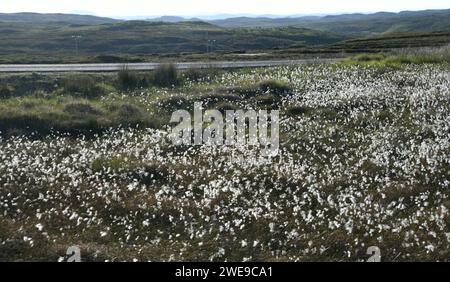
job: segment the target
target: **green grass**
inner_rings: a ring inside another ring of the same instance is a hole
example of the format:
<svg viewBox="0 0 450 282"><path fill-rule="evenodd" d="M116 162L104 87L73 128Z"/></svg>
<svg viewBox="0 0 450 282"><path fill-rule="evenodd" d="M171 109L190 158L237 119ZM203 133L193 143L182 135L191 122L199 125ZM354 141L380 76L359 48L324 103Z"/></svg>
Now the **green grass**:
<svg viewBox="0 0 450 282"><path fill-rule="evenodd" d="M95 160L92 164L92 170L95 172L101 172L109 170L116 172L120 172L127 171L135 169L137 165L137 161L135 158L128 156L115 156L117 157L107 158L100 158Z"/></svg>
<svg viewBox="0 0 450 282"><path fill-rule="evenodd" d="M119 92L123 91L119 84L117 75L111 74L84 74L70 73L62 74L38 75L34 74L14 75L1 75L0 80L0 131L6 135L35 133L42 136L57 132L75 135L82 134L89 135L100 134L111 128L141 126L156 128L162 126L161 118L152 113L152 107L141 103L140 99L132 95L131 89L127 94L131 96L123 100ZM152 73L139 73L138 76L147 76Z"/></svg>
<svg viewBox="0 0 450 282"><path fill-rule="evenodd" d="M16 134L25 134L36 133L43 136L56 132L65 133L76 135L81 134L90 135L99 134L112 127L121 127L146 126L155 128L161 126L157 118L148 113L144 107L132 99L128 101L118 102L110 102L99 100L86 99L70 96L61 96L51 95L45 99L34 96L26 97L17 97L4 100L0 105L0 126L2 133L7 135Z"/></svg>
<svg viewBox="0 0 450 282"><path fill-rule="evenodd" d="M405 64L450 64L450 45L447 46L436 48L403 49L387 53L371 54L361 54L348 58L341 63L345 65L360 65L384 67L399 67Z"/></svg>

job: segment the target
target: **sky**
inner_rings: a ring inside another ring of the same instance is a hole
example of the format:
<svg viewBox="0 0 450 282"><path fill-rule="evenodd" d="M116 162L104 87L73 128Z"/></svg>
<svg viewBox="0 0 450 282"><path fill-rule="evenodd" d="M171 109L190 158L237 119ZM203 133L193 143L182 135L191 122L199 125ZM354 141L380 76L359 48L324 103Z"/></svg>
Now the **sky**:
<svg viewBox="0 0 450 282"><path fill-rule="evenodd" d="M368 13L382 11L398 12L404 10L445 9L450 8L450 0L393 0L313 0L124 0L82 0L72 1L50 0L14 0L10 1L2 0L0 7L1 13L23 12L56 13L77 13L111 17L129 17L170 15L185 16L204 16L221 14L274 15L332 14L356 12Z"/></svg>

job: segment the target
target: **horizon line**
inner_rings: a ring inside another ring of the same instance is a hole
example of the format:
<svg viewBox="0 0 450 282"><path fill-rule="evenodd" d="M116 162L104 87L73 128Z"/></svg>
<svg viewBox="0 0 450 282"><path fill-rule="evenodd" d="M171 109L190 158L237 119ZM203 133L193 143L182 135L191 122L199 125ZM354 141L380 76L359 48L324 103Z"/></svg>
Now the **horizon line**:
<svg viewBox="0 0 450 282"><path fill-rule="evenodd" d="M367 15L381 13L386 13L397 14L405 12L435 11L450 10L450 8L446 9L422 9L416 10L412 9L408 10L390 11L386 10L368 11L354 11L330 13L307 13L303 14L299 13L285 14L265 14L239 13L207 14L185 15L170 14L150 15L135 15L113 16L101 15L87 11L55 12L34 12L30 11L10 12L0 12L0 14L27 14L58 15L69 15L90 16L108 18L120 20L133 19L155 19L165 17L177 17L187 19L197 18L202 19L201 17L219 19L225 19L239 17L260 18L264 17L269 18L290 18L314 16L320 17L340 15L347 15L358 14Z"/></svg>

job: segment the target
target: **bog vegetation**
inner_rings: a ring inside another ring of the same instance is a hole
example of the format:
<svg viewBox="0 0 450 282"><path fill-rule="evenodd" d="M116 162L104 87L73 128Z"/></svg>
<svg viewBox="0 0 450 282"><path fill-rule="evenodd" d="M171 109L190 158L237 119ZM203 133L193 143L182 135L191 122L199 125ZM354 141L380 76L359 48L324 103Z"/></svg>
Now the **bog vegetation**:
<svg viewBox="0 0 450 282"><path fill-rule="evenodd" d="M62 261L68 246L80 245L83 260L107 261L206 261L359 261L367 259L366 251L369 246L379 246L385 261L448 261L450 246L450 75L448 63L422 64L431 61L419 59L405 63L401 58L392 66L383 62L395 55L358 57L340 64L266 68L229 71L192 70L181 71L168 64L151 73L134 72L125 68L117 74L5 75L0 78L0 260ZM269 162L258 158L258 148L192 146L174 147L166 138L171 112L180 109L191 110L197 100L210 109L277 109L281 111L280 154Z"/></svg>

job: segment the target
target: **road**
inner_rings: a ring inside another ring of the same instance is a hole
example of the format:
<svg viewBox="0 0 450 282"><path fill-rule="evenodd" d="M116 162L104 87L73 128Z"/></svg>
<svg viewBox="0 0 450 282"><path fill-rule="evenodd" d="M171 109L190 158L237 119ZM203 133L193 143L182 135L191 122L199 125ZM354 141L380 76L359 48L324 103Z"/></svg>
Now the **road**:
<svg viewBox="0 0 450 282"><path fill-rule="evenodd" d="M126 64L122 63L101 63L99 64L40 64L8 65L0 65L0 72L102 72L117 71L126 66L131 70L154 70L160 63L130 63ZM232 68L255 67L283 66L288 65L297 65L306 64L325 63L336 62L338 59L305 59L303 60L275 60L253 61L227 61L205 62L189 62L175 63L178 69L184 69L219 68Z"/></svg>

